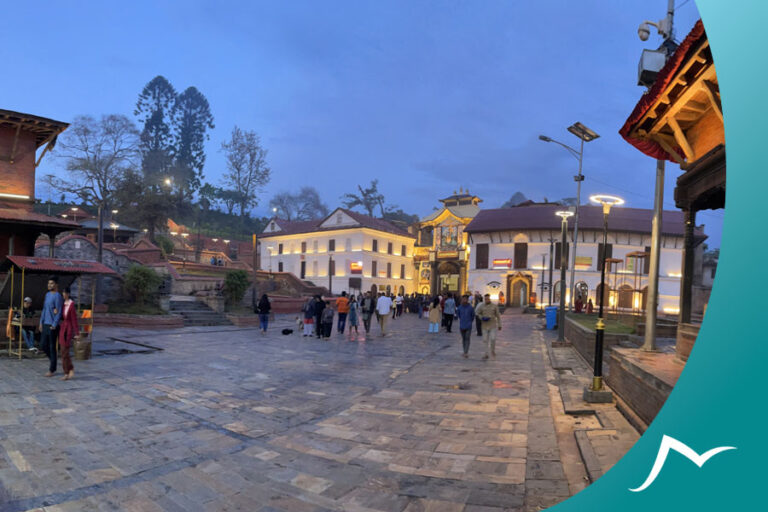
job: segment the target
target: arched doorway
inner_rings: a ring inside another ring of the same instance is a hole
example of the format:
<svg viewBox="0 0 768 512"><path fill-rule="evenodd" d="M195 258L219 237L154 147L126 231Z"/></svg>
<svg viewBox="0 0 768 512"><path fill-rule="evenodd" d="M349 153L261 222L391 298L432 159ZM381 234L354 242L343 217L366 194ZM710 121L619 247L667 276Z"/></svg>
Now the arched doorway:
<svg viewBox="0 0 768 512"><path fill-rule="evenodd" d="M437 282L438 288L435 292L440 293L446 292L459 293L460 289L460 285L459 281L460 277L460 271L459 267L456 263L447 261L439 264L437 268Z"/></svg>
<svg viewBox="0 0 768 512"><path fill-rule="evenodd" d="M519 275L508 277L507 286L507 290L506 305L513 307L523 307L528 305L531 286L531 279L529 276Z"/></svg>
<svg viewBox="0 0 768 512"><path fill-rule="evenodd" d="M624 284L619 287L618 294L618 307L621 309L633 309L633 302L634 290L630 285Z"/></svg>
<svg viewBox="0 0 768 512"><path fill-rule="evenodd" d="M581 281L576 284L575 289L575 294L577 299L581 298L582 302L586 303L588 299L589 295L589 288L586 282Z"/></svg>
<svg viewBox="0 0 768 512"><path fill-rule="evenodd" d="M399 288L399 294L401 295L405 295L405 289L403 285L402 284Z"/></svg>
<svg viewBox="0 0 768 512"><path fill-rule="evenodd" d="M557 303L558 304L560 303L561 299L562 289L563 285L563 281L557 281L554 286L553 291L553 304Z"/></svg>

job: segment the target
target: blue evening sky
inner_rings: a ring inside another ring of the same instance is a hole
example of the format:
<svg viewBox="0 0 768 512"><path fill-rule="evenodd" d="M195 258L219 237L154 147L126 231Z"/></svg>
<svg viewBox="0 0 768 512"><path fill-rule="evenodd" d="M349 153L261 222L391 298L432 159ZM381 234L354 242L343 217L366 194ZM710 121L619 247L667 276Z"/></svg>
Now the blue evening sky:
<svg viewBox="0 0 768 512"><path fill-rule="evenodd" d="M645 89L636 86L637 63L643 48L655 48L661 42L655 32L645 44L636 36L639 22L664 18L666 0L436 1L305 1L211 2L188 1L76 2L47 3L7 2L2 11L8 22L0 35L4 68L13 72L0 85L1 107L67 121L79 114L119 113L131 116L139 91L153 76L164 74L179 91L193 84L209 99L216 124L207 147L206 178L217 185L225 163L219 148L235 125L260 133L274 174L254 213L268 216L267 200L278 192L314 185L332 209L342 194L377 177L388 202L423 217L443 198L463 186L482 198L484 207L498 207L517 190L536 200L575 197L576 160L560 147L537 140L542 133L574 146L579 142L565 127L579 120L602 136L585 146L583 199L596 192L623 194L628 206L652 208L655 162L622 140L617 133ZM675 19L677 40L682 40L699 17L693 1L680 0ZM705 224L710 246L719 246L722 212L701 212L696 221ZM673 209L673 188L680 167L668 164L664 206ZM47 156L37 173L60 172L61 162Z"/></svg>

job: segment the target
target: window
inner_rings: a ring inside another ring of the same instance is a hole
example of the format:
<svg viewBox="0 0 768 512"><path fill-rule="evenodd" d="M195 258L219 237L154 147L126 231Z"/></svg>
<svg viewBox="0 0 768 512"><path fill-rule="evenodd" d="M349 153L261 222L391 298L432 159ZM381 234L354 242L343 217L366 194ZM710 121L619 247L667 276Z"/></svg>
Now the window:
<svg viewBox="0 0 768 512"><path fill-rule="evenodd" d="M401 248L401 256L407 256L406 251L407 253L406 245L402 245Z"/></svg>
<svg viewBox="0 0 768 512"><path fill-rule="evenodd" d="M612 258L612 244L608 243L605 247L605 255L603 255L603 244L599 242L598 247L598 253L597 257L598 265L596 270L600 271L604 265L604 259ZM607 272L610 269L606 269Z"/></svg>
<svg viewBox="0 0 768 512"><path fill-rule="evenodd" d="M714 279L716 274L716 267L712 267L711 270L711 279Z"/></svg>
<svg viewBox="0 0 768 512"><path fill-rule="evenodd" d="M343 218L341 213L337 213L336 219L336 223L341 225Z"/></svg>
<svg viewBox="0 0 768 512"><path fill-rule="evenodd" d="M330 239L328 242L328 252L331 252L335 251L335 239Z"/></svg>
<svg viewBox="0 0 768 512"><path fill-rule="evenodd" d="M275 231L276 227L276 226L275 222L272 222L270 228L271 231Z"/></svg>
<svg viewBox="0 0 768 512"><path fill-rule="evenodd" d="M345 241L345 251L350 252L352 249L351 239L349 238L348 237Z"/></svg>
<svg viewBox="0 0 768 512"><path fill-rule="evenodd" d="M372 252L378 252L378 240L374 239L372 241L372 249L371 247Z"/></svg>
<svg viewBox="0 0 768 512"><path fill-rule="evenodd" d="M561 269L561 259L562 243L558 241L555 246L555 252L554 269ZM568 269L568 265L570 254L569 256L570 248L570 244L566 242L566 248L565 253L566 263L565 268Z"/></svg>
<svg viewBox="0 0 768 512"><path fill-rule="evenodd" d="M301 242L301 254L306 253L307 246L306 242Z"/></svg>
<svg viewBox="0 0 768 512"><path fill-rule="evenodd" d="M318 262L316 261L314 261L312 270L313 274L311 275L315 276L318 276Z"/></svg>
<svg viewBox="0 0 768 512"><path fill-rule="evenodd" d="M282 262L278 262L278 272L283 272L283 262L281 261Z"/></svg>
<svg viewBox="0 0 768 512"><path fill-rule="evenodd" d="M388 242L387 250L387 254L393 254L393 246L392 242Z"/></svg>
<svg viewBox="0 0 768 512"><path fill-rule="evenodd" d="M315 240L313 242L313 252L316 253L318 252L318 242L319 241Z"/></svg>
<svg viewBox="0 0 768 512"><path fill-rule="evenodd" d="M643 275L649 275L650 263L650 257L651 247L649 246L645 246L644 250L647 255L643 260Z"/></svg>
<svg viewBox="0 0 768 512"><path fill-rule="evenodd" d="M283 254L283 245L282 243L278 245L278 254Z"/></svg>
<svg viewBox="0 0 768 512"><path fill-rule="evenodd" d="M406 278L405 273L405 264L401 264L400 269L400 279L404 279Z"/></svg>
<svg viewBox="0 0 768 512"><path fill-rule="evenodd" d="M301 279L305 279L306 275L306 261L301 261L300 272L300 277Z"/></svg>
<svg viewBox="0 0 768 512"><path fill-rule="evenodd" d="M476 252L475 269L487 269L489 264L489 246L486 242L482 244L476 244Z"/></svg>
<svg viewBox="0 0 768 512"><path fill-rule="evenodd" d="M391 278L392 276L392 265L389 261L387 264L387 278Z"/></svg>
<svg viewBox="0 0 768 512"><path fill-rule="evenodd" d="M378 277L377 266L377 261L375 260L373 260L371 264L371 277Z"/></svg>
<svg viewBox="0 0 768 512"><path fill-rule="evenodd" d="M528 243L514 243L514 269L523 269L527 268Z"/></svg>

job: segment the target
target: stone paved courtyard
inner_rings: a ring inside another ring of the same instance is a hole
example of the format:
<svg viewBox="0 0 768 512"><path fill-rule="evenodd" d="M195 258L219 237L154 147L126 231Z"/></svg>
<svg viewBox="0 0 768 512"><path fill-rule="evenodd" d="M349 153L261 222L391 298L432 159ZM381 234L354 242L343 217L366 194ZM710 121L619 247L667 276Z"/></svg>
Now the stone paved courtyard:
<svg viewBox="0 0 768 512"><path fill-rule="evenodd" d="M537 317L508 310L494 360L482 361L482 341L473 335L469 360L461 358L459 333L427 335L427 323L410 314L391 322L392 334L383 339L374 325L371 337L352 342L334 333L330 341L281 335L278 329L290 325L291 318L281 318L265 338L256 329L204 328L157 332L99 328L99 338L113 337L163 350L117 341L98 344L101 354L88 361L76 361L76 380L44 379L46 360L0 360L0 511L85 511L98 510L143 511L464 511L539 510L564 499L589 484L573 431L584 430L596 441L596 457L608 468L637 438L610 404L599 416L564 415L557 371L552 368L552 333L540 331Z"/></svg>

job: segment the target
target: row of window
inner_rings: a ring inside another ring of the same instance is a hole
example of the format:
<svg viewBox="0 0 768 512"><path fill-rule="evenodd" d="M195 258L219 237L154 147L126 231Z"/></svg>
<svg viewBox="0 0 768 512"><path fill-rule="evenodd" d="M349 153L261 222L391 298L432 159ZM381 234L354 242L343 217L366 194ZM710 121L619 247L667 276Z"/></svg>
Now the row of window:
<svg viewBox="0 0 768 512"><path fill-rule="evenodd" d="M331 238L328 242L328 252L334 252L336 249L336 240ZM352 251L351 244L351 239L347 238L345 245L345 251L348 252ZM378 240L374 239L372 242L372 252L378 252ZM400 256L407 256L407 247L404 243L401 247ZM388 241L387 250L387 254L393 254L393 243ZM307 242L301 242L301 253L304 254L307 252ZM278 254L284 254L284 243L278 243ZM313 252L318 253L318 242L316 239L313 243Z"/></svg>
<svg viewBox="0 0 768 512"><path fill-rule="evenodd" d="M371 263L371 277L378 277L378 262L374 260ZM328 264L329 266L329 274L332 276L336 276L336 260L330 260ZM300 279L306 279L306 261L300 261ZM388 262L386 266L386 277L392 279L392 264ZM400 279L406 279L405 268L405 264L400 264ZM318 263L316 260L313 264L313 273L316 277L318 273ZM278 264L278 272L284 272L284 266L281 260ZM359 273L362 274L362 267L359 268ZM356 272L350 272L351 274Z"/></svg>
<svg viewBox="0 0 768 512"><path fill-rule="evenodd" d="M528 269L528 243L514 243L513 250L513 259L508 262L510 267L516 269ZM489 269L489 244L484 243L475 245L475 269ZM597 250L597 264L596 269L601 269L605 259L609 259L613 257L613 244L606 244L605 249L605 255L603 252L603 244L599 242ZM562 245L560 241L555 244L554 265L554 269L560 269L561 265ZM649 271L649 258L642 258L642 275L648 275ZM565 252L566 263L569 261L570 253L570 243L567 242ZM650 247L645 247L645 253L650 254Z"/></svg>

